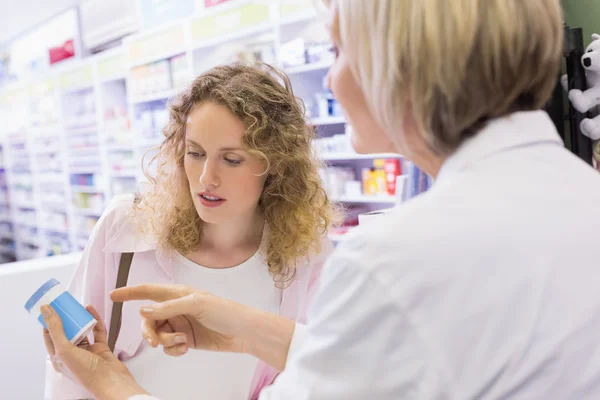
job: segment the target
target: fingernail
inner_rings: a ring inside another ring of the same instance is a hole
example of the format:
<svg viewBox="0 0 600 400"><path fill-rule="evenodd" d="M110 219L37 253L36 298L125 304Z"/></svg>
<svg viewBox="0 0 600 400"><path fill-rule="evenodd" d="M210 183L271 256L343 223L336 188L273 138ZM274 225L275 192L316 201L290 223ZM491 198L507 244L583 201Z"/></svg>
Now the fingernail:
<svg viewBox="0 0 600 400"><path fill-rule="evenodd" d="M146 340L150 346L153 346L153 342L151 338L147 338Z"/></svg>
<svg viewBox="0 0 600 400"><path fill-rule="evenodd" d="M44 305L44 306L41 307L41 311L43 316L45 317L49 317L51 312L49 306Z"/></svg>
<svg viewBox="0 0 600 400"><path fill-rule="evenodd" d="M174 340L176 344L182 344L186 342L186 337L184 336L176 336Z"/></svg>
<svg viewBox="0 0 600 400"><path fill-rule="evenodd" d="M149 314L153 313L154 310L152 308L148 307L144 307L140 310L144 313Z"/></svg>

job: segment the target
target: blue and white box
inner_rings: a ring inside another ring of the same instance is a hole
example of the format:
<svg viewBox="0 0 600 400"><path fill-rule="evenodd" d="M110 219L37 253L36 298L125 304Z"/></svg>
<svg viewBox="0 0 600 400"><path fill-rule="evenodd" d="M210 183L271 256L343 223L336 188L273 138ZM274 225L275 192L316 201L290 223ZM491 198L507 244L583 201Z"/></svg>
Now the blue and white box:
<svg viewBox="0 0 600 400"><path fill-rule="evenodd" d="M80 343L93 329L97 322L95 318L55 279L50 279L37 290L25 304L26 311L40 322L43 327L47 329L46 325L41 314L41 307L44 305L50 305L61 318L64 330L67 337L70 342L76 345Z"/></svg>

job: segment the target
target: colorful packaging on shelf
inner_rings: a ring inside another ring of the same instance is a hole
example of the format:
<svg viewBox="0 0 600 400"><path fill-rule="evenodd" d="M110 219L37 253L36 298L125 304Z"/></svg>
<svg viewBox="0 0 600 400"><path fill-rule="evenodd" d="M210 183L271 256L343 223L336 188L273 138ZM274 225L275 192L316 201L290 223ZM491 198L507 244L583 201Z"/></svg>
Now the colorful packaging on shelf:
<svg viewBox="0 0 600 400"><path fill-rule="evenodd" d="M397 176L401 175L402 173L401 167L401 163L399 159L386 159L384 165L386 184L387 194L392 195L396 195L396 182Z"/></svg>
<svg viewBox="0 0 600 400"><path fill-rule="evenodd" d="M383 168L385 164L385 160L381 159L374 159L372 168L364 168L362 171L363 194L368 195L387 195L388 193L386 178L386 173Z"/></svg>

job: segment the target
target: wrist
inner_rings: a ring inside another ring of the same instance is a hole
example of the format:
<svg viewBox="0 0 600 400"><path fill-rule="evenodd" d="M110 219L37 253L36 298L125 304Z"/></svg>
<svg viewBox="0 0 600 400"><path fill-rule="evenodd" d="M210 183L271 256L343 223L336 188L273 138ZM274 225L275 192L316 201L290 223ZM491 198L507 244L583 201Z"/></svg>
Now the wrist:
<svg viewBox="0 0 600 400"><path fill-rule="evenodd" d="M127 376L119 374L111 374L110 378L101 383L100 381L97 385L91 385L91 392L95 395L98 400L126 400L135 395L146 395L150 394L136 383L132 376L128 375Z"/></svg>
<svg viewBox="0 0 600 400"><path fill-rule="evenodd" d="M286 318L273 314L249 308L246 312L244 320L244 326L241 332L241 338L240 342L241 352L255 356L270 365L280 370L284 370L290 345L295 328L295 322Z"/></svg>

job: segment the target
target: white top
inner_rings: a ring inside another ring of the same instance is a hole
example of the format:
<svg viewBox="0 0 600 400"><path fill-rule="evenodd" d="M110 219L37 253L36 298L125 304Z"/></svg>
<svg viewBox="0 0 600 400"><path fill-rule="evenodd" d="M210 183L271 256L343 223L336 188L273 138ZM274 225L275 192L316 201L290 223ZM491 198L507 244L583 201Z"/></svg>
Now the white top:
<svg viewBox="0 0 600 400"><path fill-rule="evenodd" d="M564 149L548 116L542 112L519 113L490 123L487 128L465 144L444 165L433 189L401 206L378 223L350 233L327 263L305 333L295 332L287 367L271 387L263 391L260 400L285 400L510 399L595 400L600 398L600 353L598 349L600 326L600 274L598 230L600 223L600 175Z"/></svg>
<svg viewBox="0 0 600 400"><path fill-rule="evenodd" d="M194 351L190 351L185 355L177 358L165 355L161 348L154 349L145 343L140 352L125 363L138 383L148 391L164 399L185 400L197 400L200 393L205 399L236 400L247 398L256 367L256 359L247 355ZM258 254L236 267L225 269L212 269L201 266L178 254L174 258L173 268L175 283L185 284L249 306L273 313L278 313L281 300L281 290L276 288L266 265Z"/></svg>

